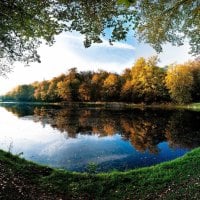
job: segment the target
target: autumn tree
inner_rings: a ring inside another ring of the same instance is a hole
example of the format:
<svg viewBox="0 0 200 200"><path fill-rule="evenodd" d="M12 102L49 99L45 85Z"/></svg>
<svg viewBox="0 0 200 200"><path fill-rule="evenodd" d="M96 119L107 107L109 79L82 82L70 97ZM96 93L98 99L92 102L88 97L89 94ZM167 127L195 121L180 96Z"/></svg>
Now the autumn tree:
<svg viewBox="0 0 200 200"><path fill-rule="evenodd" d="M103 70L99 70L98 72L93 74L91 82L92 86L92 99L95 101L100 101L104 99L104 97L103 99L104 93L103 88L104 80L108 77L109 73Z"/></svg>
<svg viewBox="0 0 200 200"><path fill-rule="evenodd" d="M120 94L120 100L128 102L131 102L133 98L132 94L133 95L132 81L131 83L132 78L131 69L127 68L123 71L123 72L121 76L121 82L122 84Z"/></svg>
<svg viewBox="0 0 200 200"><path fill-rule="evenodd" d="M48 95L49 81L43 80L45 81L40 82L34 92L34 98L38 101L48 101L49 99L48 100Z"/></svg>
<svg viewBox="0 0 200 200"><path fill-rule="evenodd" d="M134 94L133 85L131 80L127 80L122 86L120 94L120 99L127 102L132 102L134 98L133 96Z"/></svg>
<svg viewBox="0 0 200 200"><path fill-rule="evenodd" d="M88 71L79 73L76 68L69 69L68 73L59 76L47 81L45 80L41 82L35 82L29 85L24 85L18 86L6 94L2 99L22 101L26 100L29 101L40 101L53 102L66 101L70 102L79 101L120 101L140 103L152 103L156 102L158 103L172 100L178 103L187 103L191 101L199 101L200 97L200 65L198 59L186 63L181 65L173 65L168 68L161 68L157 66L158 61L157 57L153 56L148 59L139 58L131 69L127 69L120 75L102 70L95 72Z"/></svg>
<svg viewBox="0 0 200 200"><path fill-rule="evenodd" d="M104 80L103 85L103 96L104 94L103 98L108 101L119 101L120 92L121 86L121 82L120 77L116 74L112 74L112 73L108 75L108 77Z"/></svg>
<svg viewBox="0 0 200 200"><path fill-rule="evenodd" d="M154 102L164 100L166 95L166 91L164 83L165 74L164 70L156 66L158 61L156 57L152 57L147 60L143 58L139 58L136 62L132 68L132 80L131 82L134 94L133 93L135 102L136 101L143 102L141 101L148 102Z"/></svg>
<svg viewBox="0 0 200 200"><path fill-rule="evenodd" d="M48 100L54 102L52 101L56 102L54 101L60 101L60 98L58 90L58 82L60 82L64 80L65 76L64 74L59 75L61 76L55 77L49 81L49 86L47 92Z"/></svg>
<svg viewBox="0 0 200 200"><path fill-rule="evenodd" d="M102 87L101 82L101 78L98 73L94 73L91 80L92 88L92 97L93 101L98 101L101 97L101 85Z"/></svg>
<svg viewBox="0 0 200 200"><path fill-rule="evenodd" d="M189 67L183 64L184 65L174 65L169 68L165 79L166 83L166 87L168 88L171 99L176 102L182 104L191 102L192 98L191 94L193 85L194 83L194 79L192 75L192 73Z"/></svg>
<svg viewBox="0 0 200 200"><path fill-rule="evenodd" d="M68 101L77 101L79 98L78 94L78 90L80 83L79 76L76 68L72 68L68 70L68 74L65 76L64 80L60 81L57 83L58 93L59 97L63 100Z"/></svg>
<svg viewBox="0 0 200 200"><path fill-rule="evenodd" d="M17 88L17 93L18 93L16 97L17 100L20 101L34 101L34 87L31 85L22 85Z"/></svg>
<svg viewBox="0 0 200 200"><path fill-rule="evenodd" d="M200 59L196 58L198 59L196 59L192 61L187 62L186 65L189 67L192 74L193 79L192 94L191 93L192 97L192 100L198 102L200 99Z"/></svg>
<svg viewBox="0 0 200 200"><path fill-rule="evenodd" d="M92 97L92 85L91 81L92 77L92 73L91 71L87 71L85 72L80 72L80 83L81 81L78 91L78 95L80 100L83 101L91 101Z"/></svg>

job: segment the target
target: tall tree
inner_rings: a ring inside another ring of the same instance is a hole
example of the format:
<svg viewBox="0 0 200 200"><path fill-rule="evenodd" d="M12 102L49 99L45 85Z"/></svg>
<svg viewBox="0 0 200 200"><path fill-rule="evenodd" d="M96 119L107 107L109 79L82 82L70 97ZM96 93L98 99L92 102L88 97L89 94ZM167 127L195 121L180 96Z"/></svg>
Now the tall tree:
<svg viewBox="0 0 200 200"><path fill-rule="evenodd" d="M49 81L43 80L45 81L43 81L37 85L37 86L34 92L34 98L38 101L49 101L48 95Z"/></svg>
<svg viewBox="0 0 200 200"><path fill-rule="evenodd" d="M165 86L164 82L165 74L164 70L156 66L158 61L157 57L152 57L147 60L143 58L138 59L134 65L132 69L132 86L134 94L134 100L137 101L142 102L140 101L149 102L156 102L158 101L165 100L166 92Z"/></svg>
<svg viewBox="0 0 200 200"><path fill-rule="evenodd" d="M58 93L59 97L63 100L70 102L72 101L72 93L69 80L65 80L61 81L57 83Z"/></svg>
<svg viewBox="0 0 200 200"><path fill-rule="evenodd" d="M185 65L174 65L176 66L172 66L168 69L166 77L166 87L168 88L170 95L171 99L176 102L181 104L183 103L187 103L191 102L192 98L191 94L192 92L192 88L194 83L194 79L193 78L192 73L189 67Z"/></svg>
<svg viewBox="0 0 200 200"><path fill-rule="evenodd" d="M47 93L49 101L55 101L53 102L57 101L60 101L60 98L58 92L58 83L64 80L65 76L64 74L61 75L57 77L54 77L53 79L49 81L49 85Z"/></svg>
<svg viewBox="0 0 200 200"><path fill-rule="evenodd" d="M69 69L68 73L63 80L57 83L58 93L59 97L64 100L69 101L77 101L79 98L78 93L78 89L80 84L79 75L76 68L73 68Z"/></svg>

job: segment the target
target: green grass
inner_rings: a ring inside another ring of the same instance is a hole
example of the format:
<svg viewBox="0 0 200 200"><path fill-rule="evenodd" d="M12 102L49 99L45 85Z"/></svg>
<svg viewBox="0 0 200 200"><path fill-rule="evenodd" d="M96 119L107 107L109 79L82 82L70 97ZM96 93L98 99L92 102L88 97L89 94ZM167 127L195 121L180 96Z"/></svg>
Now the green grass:
<svg viewBox="0 0 200 200"><path fill-rule="evenodd" d="M200 111L200 103L193 103L188 105L187 104L187 109L191 109L196 111Z"/></svg>
<svg viewBox="0 0 200 200"><path fill-rule="evenodd" d="M0 151L0 161L6 169L12 169L13 173L24 177L32 181L32 183L37 185L37 187L68 198L69 199L113 199L188 199L200 199L200 147L188 153L184 156L175 160L156 165L151 167L141 168L124 172L115 172L96 174L80 173L70 172L62 170L53 169L35 164L33 163L17 157L3 151Z"/></svg>

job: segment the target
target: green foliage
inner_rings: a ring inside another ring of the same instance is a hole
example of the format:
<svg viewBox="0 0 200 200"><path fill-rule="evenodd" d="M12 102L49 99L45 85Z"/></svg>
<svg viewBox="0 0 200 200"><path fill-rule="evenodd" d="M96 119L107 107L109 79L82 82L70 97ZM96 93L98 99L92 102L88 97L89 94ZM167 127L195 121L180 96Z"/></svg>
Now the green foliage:
<svg viewBox="0 0 200 200"><path fill-rule="evenodd" d="M53 13L51 7L52 1L38 1L32 0L20 1L4 0L0 2L0 48L0 73L2 74L5 70L9 71L9 66L15 61L26 62L24 63L36 61L40 62L40 58L36 51L37 47L41 44L42 39L43 39L52 44L54 35L60 33L58 25L57 20L52 18Z"/></svg>
<svg viewBox="0 0 200 200"><path fill-rule="evenodd" d="M34 91L35 89L33 85L20 85L15 88L10 92L9 92L4 96L3 97L4 100L23 101L34 101Z"/></svg>
<svg viewBox="0 0 200 200"><path fill-rule="evenodd" d="M72 31L74 30L84 35L85 35L84 46L89 47L94 42L102 42L100 37L105 34L104 30L108 28L112 29L112 41L120 39L125 39L127 33L126 28L126 22L130 20L128 8L123 8L116 3L116 1L96 1L98 0L90 1L82 0L76 1L72 0L62 1L58 0L52 1L53 0L40 1L30 0L20 1L4 0L0 2L0 47L1 47L0 54L0 73L3 74L10 70L9 65L16 61L24 62L26 63L36 61L40 62L40 58L37 52L37 49L44 40L49 44L54 43L54 36L63 31Z"/></svg>
<svg viewBox="0 0 200 200"><path fill-rule="evenodd" d="M115 172L89 175L85 173L75 173L43 167L24 160L5 152L1 151L0 152L1 169L3 166L5 176L10 178L10 170L15 178L22 178L25 182L27 184L31 183L34 187L34 191L40 191L40 189L53 192L54 196L56 193L59 198L64 197L70 197L66 199L145 199L165 199L200 199L199 191L200 175L199 171L200 161L199 157L200 153L200 149L199 148L175 160L150 167L126 171L127 172ZM9 193L11 188L9 187Z"/></svg>
<svg viewBox="0 0 200 200"><path fill-rule="evenodd" d="M93 162L90 162L88 165L87 170L89 174L95 174L97 169L97 164Z"/></svg>
<svg viewBox="0 0 200 200"><path fill-rule="evenodd" d="M148 43L154 47L158 52L162 51L162 44L169 42L174 45L183 45L185 39L189 40L189 42L191 49L191 53L198 55L200 52L200 44L199 42L200 38L199 34L200 30L200 12L199 10L200 6L200 2L197 0L188 0L166 1L160 0L152 1L140 0L142 1L132 0L120 0L120 2L126 4L130 3L130 7L136 12L135 16L136 22L137 20L135 29L136 35L139 39Z"/></svg>
<svg viewBox="0 0 200 200"><path fill-rule="evenodd" d="M10 66L13 62L18 61L26 63L36 61L40 62L40 58L36 50L44 40L51 45L54 40L54 36L64 31L77 31L85 36L84 44L87 48L93 43L98 43L102 42L102 37L107 37L111 45L115 41L123 40L127 38L128 33L133 31L138 39L146 42L153 46L158 52L162 51L162 44L169 42L175 45L182 45L185 38L190 41L191 53L198 55L200 48L199 43L200 15L199 8L200 4L198 0L189 0L167 1L159 0L155 1L137 0L113 0L109 1L101 0L95 0L91 1L83 0L68 0L64 1L60 0L47 0L43 1L27 0L22 1L2 0L0 3L0 68L0 74L4 75L11 70Z"/></svg>

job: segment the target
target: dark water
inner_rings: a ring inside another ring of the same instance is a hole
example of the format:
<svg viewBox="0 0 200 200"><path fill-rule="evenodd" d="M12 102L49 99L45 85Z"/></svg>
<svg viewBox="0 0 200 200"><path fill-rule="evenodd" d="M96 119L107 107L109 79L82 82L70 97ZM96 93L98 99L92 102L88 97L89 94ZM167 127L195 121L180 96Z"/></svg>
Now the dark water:
<svg viewBox="0 0 200 200"><path fill-rule="evenodd" d="M144 166L148 166L165 161L174 159L183 155L187 152L196 147L200 146L200 112L188 111L164 110L154 109L142 110L138 109L126 110L86 108L51 106L24 104L1 104L0 109L0 149L9 150L16 154L23 152L22 156L29 160L55 167L78 171L87 171L89 163L95 163L98 171L107 171L115 169L120 170L130 169Z"/></svg>

